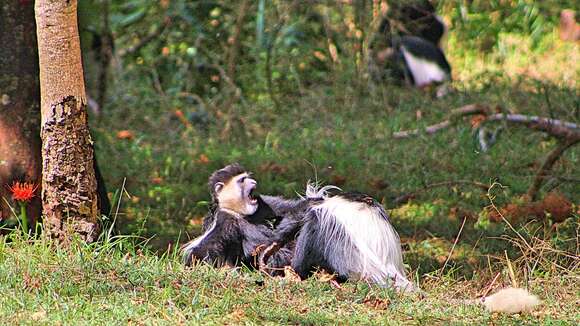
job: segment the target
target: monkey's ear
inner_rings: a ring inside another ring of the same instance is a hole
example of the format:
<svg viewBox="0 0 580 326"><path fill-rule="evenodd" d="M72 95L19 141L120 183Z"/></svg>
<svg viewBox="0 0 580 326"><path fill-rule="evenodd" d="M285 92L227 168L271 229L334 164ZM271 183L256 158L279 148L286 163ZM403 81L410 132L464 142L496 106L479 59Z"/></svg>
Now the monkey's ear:
<svg viewBox="0 0 580 326"><path fill-rule="evenodd" d="M219 193L223 188L225 184L222 182L217 182L214 186L214 191L215 193Z"/></svg>

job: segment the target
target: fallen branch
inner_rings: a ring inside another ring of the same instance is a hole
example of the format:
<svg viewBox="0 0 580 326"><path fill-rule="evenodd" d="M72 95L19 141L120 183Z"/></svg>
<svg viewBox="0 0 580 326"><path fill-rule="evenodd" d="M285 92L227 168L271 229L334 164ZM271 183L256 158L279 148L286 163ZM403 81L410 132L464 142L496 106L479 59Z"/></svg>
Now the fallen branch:
<svg viewBox="0 0 580 326"><path fill-rule="evenodd" d="M577 124L561 120L535 116L530 116L518 114L508 114L498 113L492 114L491 109L487 106L476 104L471 104L452 111L448 119L438 123L423 128L394 132L392 137L396 139L408 138L422 134L430 135L447 128L454 124L457 119L461 117L480 114L486 116L483 122L492 121L504 121L514 124L521 124L533 129L545 132L555 137L566 139L580 137L580 126Z"/></svg>
<svg viewBox="0 0 580 326"><path fill-rule="evenodd" d="M452 121L460 117L471 115L482 114L487 115L490 111L489 107L483 105L477 104L470 104L457 109L451 111L449 118L443 121L427 127L423 128L414 129L410 130L400 131L393 133L393 138L398 139L404 138L408 138L413 136L417 136L422 133L429 134L433 134L448 127L452 125Z"/></svg>
<svg viewBox="0 0 580 326"><path fill-rule="evenodd" d="M422 188L397 197L393 201L393 205L398 205L403 204L416 197L417 195L432 189L440 187L452 186L463 185L468 185L473 186L482 190L483 191L488 192L489 186L483 183L478 182L474 181L464 180L459 180L457 181L448 181L435 183L427 185Z"/></svg>
<svg viewBox="0 0 580 326"><path fill-rule="evenodd" d="M580 142L580 137L575 137L560 142L556 148L552 150L542 165L538 170L535 177L533 182L528 189L527 194L528 198L532 201L536 200L537 195L540 189L543 182L548 175L548 173L556 162L567 149Z"/></svg>
<svg viewBox="0 0 580 326"><path fill-rule="evenodd" d="M580 126L577 124L565 121L554 119L535 116L530 116L518 114L494 114L487 117L485 121L505 121L516 124L522 124L528 126L529 128L545 132L555 137L565 139L580 139Z"/></svg>

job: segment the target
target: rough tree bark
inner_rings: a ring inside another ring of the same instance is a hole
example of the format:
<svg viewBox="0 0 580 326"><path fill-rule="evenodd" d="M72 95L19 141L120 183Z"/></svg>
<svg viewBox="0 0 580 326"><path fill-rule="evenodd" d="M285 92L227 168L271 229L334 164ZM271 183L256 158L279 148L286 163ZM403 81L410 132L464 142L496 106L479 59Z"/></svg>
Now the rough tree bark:
<svg viewBox="0 0 580 326"><path fill-rule="evenodd" d="M87 123L86 98L77 21L77 0L37 0L35 6L40 70L42 161L43 166L42 187L45 232L52 237L66 241L72 232L77 233L84 241L91 242L97 239L99 231L97 218L98 214L95 173L93 166L93 145Z"/></svg>
<svg viewBox="0 0 580 326"><path fill-rule="evenodd" d="M38 58L36 47L36 30L33 1L27 1L10 0L0 2L0 220L12 214L5 200L11 197L6 186L17 180L39 184L41 172L39 124L40 122L39 103ZM31 226L40 217L41 205L39 195L27 205L27 215Z"/></svg>

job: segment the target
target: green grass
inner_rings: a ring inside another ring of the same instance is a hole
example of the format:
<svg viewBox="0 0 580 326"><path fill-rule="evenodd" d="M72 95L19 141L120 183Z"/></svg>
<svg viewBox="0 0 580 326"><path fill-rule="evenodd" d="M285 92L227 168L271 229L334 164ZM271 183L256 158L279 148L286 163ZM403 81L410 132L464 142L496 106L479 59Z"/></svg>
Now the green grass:
<svg viewBox="0 0 580 326"><path fill-rule="evenodd" d="M452 304L449 299L470 299L484 289L484 278L479 278L469 281L458 281L447 275L424 278L421 285L428 294L426 298L410 295L402 295L362 283L346 283L339 289L335 288L322 277L315 277L298 284L290 279L272 279L252 271L216 269L202 265L186 269L173 252L160 256L148 252L145 247L135 246L130 239L121 239L86 245L74 242L68 249L64 249L45 239L26 242L17 238L0 238L0 324L220 324L394 324L535 324L574 325L580 322L580 311L574 301L578 299L577 273L560 274L556 277L538 277L528 284L530 290L541 297L544 302L539 309L529 314L514 315L490 314L480 307ZM505 284L500 277L499 284Z"/></svg>

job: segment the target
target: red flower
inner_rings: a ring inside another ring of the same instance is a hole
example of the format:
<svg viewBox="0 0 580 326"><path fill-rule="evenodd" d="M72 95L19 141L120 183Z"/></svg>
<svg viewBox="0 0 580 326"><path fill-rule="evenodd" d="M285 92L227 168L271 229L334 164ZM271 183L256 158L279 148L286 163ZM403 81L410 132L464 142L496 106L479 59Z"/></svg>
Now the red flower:
<svg viewBox="0 0 580 326"><path fill-rule="evenodd" d="M26 202L33 198L35 196L34 194L38 187L38 186L33 183L23 182L14 182L12 186L8 186L8 189L12 192L12 196L13 200L19 201Z"/></svg>

